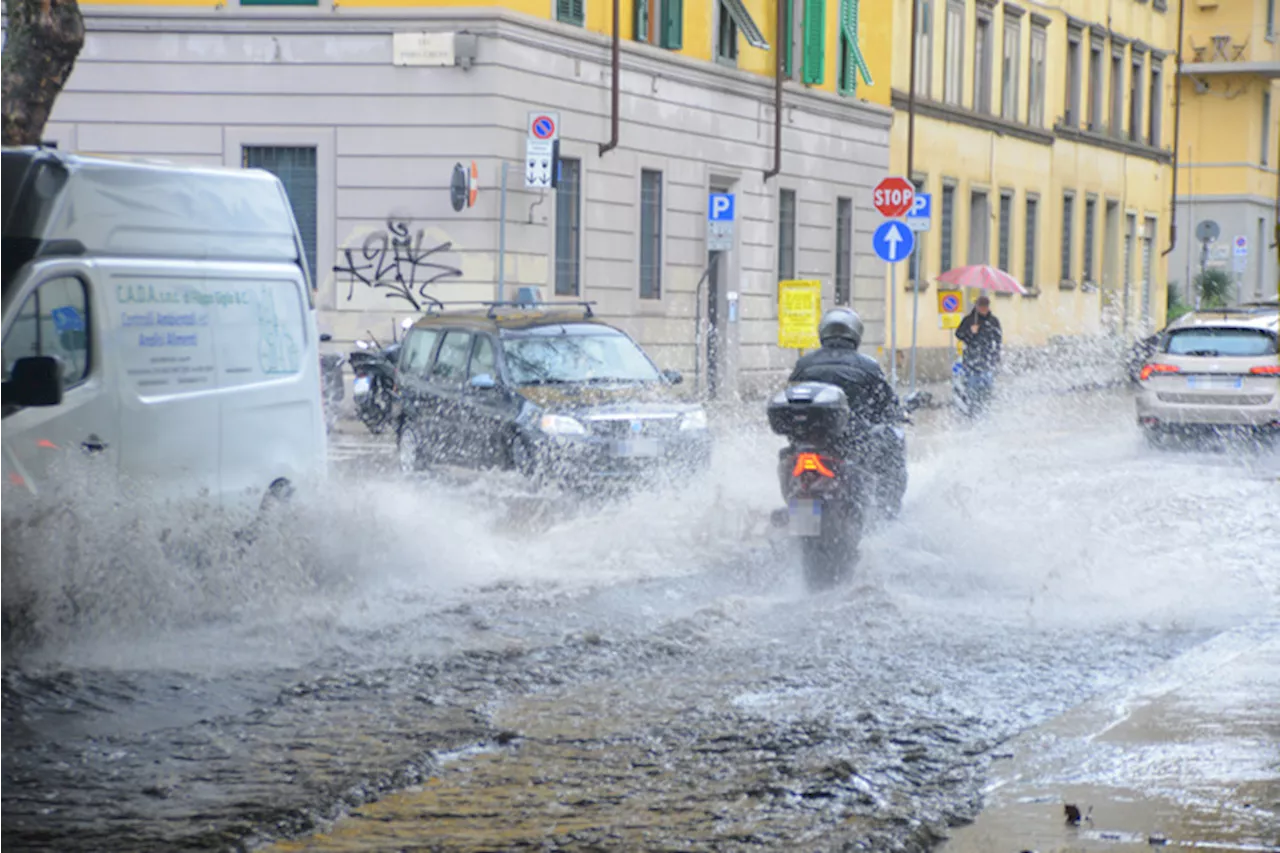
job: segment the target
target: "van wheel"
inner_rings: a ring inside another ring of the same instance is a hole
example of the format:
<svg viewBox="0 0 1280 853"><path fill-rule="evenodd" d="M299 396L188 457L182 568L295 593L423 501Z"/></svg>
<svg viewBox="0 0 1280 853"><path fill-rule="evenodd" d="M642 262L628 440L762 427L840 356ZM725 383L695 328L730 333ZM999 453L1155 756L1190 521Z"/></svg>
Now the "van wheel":
<svg viewBox="0 0 1280 853"><path fill-rule="evenodd" d="M401 425L397 435L397 445L400 470L402 474L411 475L419 472L423 469L422 460L422 442L416 426L411 423L406 422Z"/></svg>

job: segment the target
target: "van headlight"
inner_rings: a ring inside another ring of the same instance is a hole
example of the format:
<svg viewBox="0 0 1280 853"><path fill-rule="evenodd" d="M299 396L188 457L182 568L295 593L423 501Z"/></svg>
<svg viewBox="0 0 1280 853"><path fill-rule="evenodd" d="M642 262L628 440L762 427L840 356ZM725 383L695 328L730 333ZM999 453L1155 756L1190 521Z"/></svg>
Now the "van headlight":
<svg viewBox="0 0 1280 853"><path fill-rule="evenodd" d="M586 429L584 425L574 418L565 415L545 414L540 418L540 430L549 435L559 436L586 435Z"/></svg>
<svg viewBox="0 0 1280 853"><path fill-rule="evenodd" d="M680 426L680 431L701 430L705 430L708 426L708 421L706 412L702 408L688 413L682 419Z"/></svg>

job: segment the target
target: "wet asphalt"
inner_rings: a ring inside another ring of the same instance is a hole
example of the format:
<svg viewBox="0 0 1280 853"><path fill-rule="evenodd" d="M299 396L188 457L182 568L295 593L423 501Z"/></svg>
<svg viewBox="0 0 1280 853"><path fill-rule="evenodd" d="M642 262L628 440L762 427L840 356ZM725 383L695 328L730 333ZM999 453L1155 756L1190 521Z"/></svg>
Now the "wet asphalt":
<svg viewBox="0 0 1280 853"><path fill-rule="evenodd" d="M13 850L930 850L974 820L1027 732L1094 698L1112 695L1237 625L1273 611L1280 596L1280 566L1266 563L1280 511L1272 457L1155 454L1141 447L1121 392L1102 392L1086 416L1078 401L1025 405L986 432L945 422L944 412L920 416L907 509L900 521L871 535L852 584L817 596L803 589L794 552L762 523L774 501L768 437L736 428L730 449L766 464L723 463L718 488L596 513L554 505L465 476L401 483L388 442L344 427L332 443L339 490L327 507L299 507L287 529L313 532L245 546L231 558L261 594L156 599L182 617L139 624L137 609L118 605L88 628L58 609L44 641L6 651L3 685L3 845ZM367 558L382 567L416 559L451 572L395 572L374 582L342 551L344 569L310 567L319 557L393 525L416 534Z"/></svg>

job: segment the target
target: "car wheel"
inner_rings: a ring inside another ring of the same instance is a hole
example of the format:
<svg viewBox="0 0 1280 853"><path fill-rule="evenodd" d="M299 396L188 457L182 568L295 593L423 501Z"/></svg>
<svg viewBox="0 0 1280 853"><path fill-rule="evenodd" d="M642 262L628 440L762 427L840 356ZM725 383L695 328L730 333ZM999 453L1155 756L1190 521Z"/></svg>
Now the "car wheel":
<svg viewBox="0 0 1280 853"><path fill-rule="evenodd" d="M540 463L535 449L529 439L517 432L511 438L509 448L510 468L518 472L535 486L542 485L544 478L544 466Z"/></svg>
<svg viewBox="0 0 1280 853"><path fill-rule="evenodd" d="M405 422L400 427L397 437L397 446L400 472L406 475L416 474L422 470L422 441L417 427L413 423Z"/></svg>

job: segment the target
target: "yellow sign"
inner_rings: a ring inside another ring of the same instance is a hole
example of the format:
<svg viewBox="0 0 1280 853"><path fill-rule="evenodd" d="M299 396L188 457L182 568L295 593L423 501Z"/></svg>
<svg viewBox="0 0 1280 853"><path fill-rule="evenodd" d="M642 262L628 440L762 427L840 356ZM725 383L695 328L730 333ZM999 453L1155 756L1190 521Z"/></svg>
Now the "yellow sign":
<svg viewBox="0 0 1280 853"><path fill-rule="evenodd" d="M778 344L780 348L802 349L818 349L821 345L817 332L821 315L821 282L817 280L788 280L779 282L778 325Z"/></svg>
<svg viewBox="0 0 1280 853"><path fill-rule="evenodd" d="M959 328L962 319L962 315L958 313L952 313L948 314L940 314L939 320L941 329L946 329L950 330Z"/></svg>
<svg viewBox="0 0 1280 853"><path fill-rule="evenodd" d="M957 290L937 290L937 296L938 314L943 315L953 314L960 315L963 311L963 296L961 292Z"/></svg>

